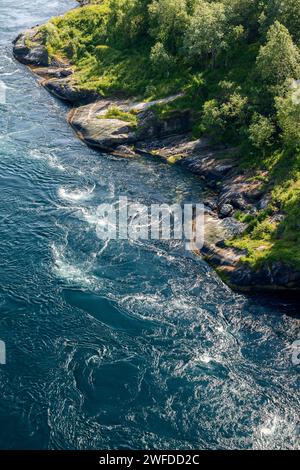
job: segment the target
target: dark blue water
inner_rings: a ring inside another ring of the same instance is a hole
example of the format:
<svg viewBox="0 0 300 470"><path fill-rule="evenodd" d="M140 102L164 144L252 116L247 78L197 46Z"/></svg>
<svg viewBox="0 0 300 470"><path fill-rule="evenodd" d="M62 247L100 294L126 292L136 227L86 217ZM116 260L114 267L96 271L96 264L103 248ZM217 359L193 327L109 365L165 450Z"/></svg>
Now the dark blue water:
<svg viewBox="0 0 300 470"><path fill-rule="evenodd" d="M0 366L0 449L31 448L93 449L100 448L295 448L299 446L298 418L299 408L299 369L292 364L289 346L299 335L299 320L287 315L290 308L249 299L230 291L204 262L193 257L186 257L180 246L115 241L105 245L97 238L95 230L95 210L100 203L113 201L120 195L127 195L130 200L147 203L201 201L202 189L200 180L169 166L145 159L120 159L94 152L75 138L65 119L67 108L44 91L29 71L12 59L11 41L20 30L40 22L73 6L73 1L16 0L0 0L0 79L7 84L7 104L0 107L0 260L0 339L7 343L7 364Z"/></svg>

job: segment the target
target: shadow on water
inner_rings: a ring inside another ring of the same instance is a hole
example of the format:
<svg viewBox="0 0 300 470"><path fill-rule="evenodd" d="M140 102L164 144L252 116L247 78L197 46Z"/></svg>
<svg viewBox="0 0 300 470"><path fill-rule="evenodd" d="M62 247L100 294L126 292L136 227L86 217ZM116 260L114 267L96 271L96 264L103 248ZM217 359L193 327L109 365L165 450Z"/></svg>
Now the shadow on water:
<svg viewBox="0 0 300 470"><path fill-rule="evenodd" d="M267 308L270 310L270 314L279 315L286 315L296 319L300 319L300 293L296 291L291 291L287 292L281 291L283 292L258 293L250 295L248 294L247 296L249 303L253 305L257 304Z"/></svg>

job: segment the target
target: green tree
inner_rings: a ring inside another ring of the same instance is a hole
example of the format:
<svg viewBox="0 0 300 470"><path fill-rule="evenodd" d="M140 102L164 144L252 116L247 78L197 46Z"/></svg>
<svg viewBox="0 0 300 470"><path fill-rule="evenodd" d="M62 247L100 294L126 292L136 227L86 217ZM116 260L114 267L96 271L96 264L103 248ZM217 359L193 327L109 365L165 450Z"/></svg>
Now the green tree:
<svg viewBox="0 0 300 470"><path fill-rule="evenodd" d="M115 47L123 48L130 47L143 41L147 37L148 23L148 5L151 0L109 0L109 10L110 10L108 23L107 27L109 44Z"/></svg>
<svg viewBox="0 0 300 470"><path fill-rule="evenodd" d="M300 42L300 0L265 0L264 3L263 16L262 14L261 19L262 31L266 31L276 20L283 24L289 31L289 32L298 45Z"/></svg>
<svg viewBox="0 0 300 470"><path fill-rule="evenodd" d="M247 35L251 40L256 38L257 36L259 25L259 20L262 9L263 4L262 0L222 0L225 6L227 11L227 15L230 20L230 22L233 26L237 26L242 25Z"/></svg>
<svg viewBox="0 0 300 470"><path fill-rule="evenodd" d="M150 31L152 36L159 42L163 44L166 49L172 53L176 53L182 45L182 39L188 24L187 4L185 0L154 0L149 6L150 21L151 25Z"/></svg>
<svg viewBox="0 0 300 470"><path fill-rule="evenodd" d="M222 82L219 84L220 88L220 94L219 99L214 99L206 101L203 107L201 126L202 132L206 133L211 136L216 140L234 141L238 141L246 121L247 111L247 97L241 95L239 88L235 87L233 83L229 82Z"/></svg>
<svg viewBox="0 0 300 470"><path fill-rule="evenodd" d="M228 28L228 24L224 4L220 2L209 3L203 0L199 0L195 6L195 10L185 36L185 49L192 60L196 60L210 57L212 61L212 65L214 65L217 57L226 47L226 35Z"/></svg>
<svg viewBox="0 0 300 470"><path fill-rule="evenodd" d="M300 74L300 55L297 46L294 44L287 28L277 21L270 28L267 34L267 41L265 45L261 47L257 59L257 68L260 76L266 84L273 86L282 86L286 80L290 78L298 78Z"/></svg>
<svg viewBox="0 0 300 470"><path fill-rule="evenodd" d="M162 77L169 77L170 73L172 70L175 64L174 58L167 52L164 46L160 41L152 47L150 57L151 61L154 71Z"/></svg>
<svg viewBox="0 0 300 470"><path fill-rule="evenodd" d="M271 120L267 117L261 115L257 113L255 113L252 118L252 121L249 127L248 131L249 139L252 145L256 148L263 151L264 154L267 148L271 146L274 135L276 130L275 126Z"/></svg>
<svg viewBox="0 0 300 470"><path fill-rule="evenodd" d="M280 97L276 98L277 119L280 127L282 131L282 137L285 148L291 151L300 151L300 105L298 100L296 101L293 100L293 93L289 93L286 97Z"/></svg>

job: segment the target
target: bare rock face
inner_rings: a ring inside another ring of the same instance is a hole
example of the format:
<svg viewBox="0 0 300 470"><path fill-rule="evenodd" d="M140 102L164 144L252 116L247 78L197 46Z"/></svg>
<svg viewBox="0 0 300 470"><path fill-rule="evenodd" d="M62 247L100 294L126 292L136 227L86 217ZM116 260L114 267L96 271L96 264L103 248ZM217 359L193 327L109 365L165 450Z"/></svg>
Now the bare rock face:
<svg viewBox="0 0 300 470"><path fill-rule="evenodd" d="M231 273L230 280L231 285L240 289L251 290L272 290L277 291L300 290L300 272L294 269L287 264L280 261L273 261L273 262L263 264L259 269L255 270L245 264L241 263L237 266L235 270Z"/></svg>
<svg viewBox="0 0 300 470"><path fill-rule="evenodd" d="M222 179L236 166L236 162L231 158L223 158L229 150L225 148L221 149L215 149L209 148L204 151L198 148L198 152L194 152L189 156L181 161L181 165L193 173L198 174L202 176L206 179L210 181L210 186L215 187L217 182Z"/></svg>
<svg viewBox="0 0 300 470"><path fill-rule="evenodd" d="M137 142L142 139L149 139L153 136L158 136L167 134L173 130L174 126L178 129L180 128L180 122L179 117L176 123L171 124L154 116L152 109L154 105L165 100L147 103L136 103L128 101L113 99L110 100L102 99L87 105L76 108L69 113L69 122L81 139L89 145L96 147L104 151L115 151L122 146L127 146L127 155L128 153L128 146L132 146L136 147ZM131 114L136 116L136 124L130 120L122 119L122 115L111 118L108 113L111 107L116 108L126 114ZM182 126L186 125L185 120L183 120ZM64 80L57 80L58 83ZM172 97L173 100L178 97ZM164 101L170 101L169 97L168 99ZM55 82L52 79L51 83Z"/></svg>
<svg viewBox="0 0 300 470"><path fill-rule="evenodd" d="M104 117L114 102L109 100L101 100L89 105L78 107L71 111L69 115L69 122L81 139L89 145L100 149L104 151L112 151L120 146L134 144L137 140L137 138L135 126L129 122L123 121L120 119L108 119ZM121 106L121 102L117 103Z"/></svg>
<svg viewBox="0 0 300 470"><path fill-rule="evenodd" d="M266 262L255 269L247 263L241 260L248 252L238 249L229 247L221 240L214 243L206 243L201 251L206 260L218 271L230 286L240 291L272 291L276 292L291 291L300 291L300 272L290 266L286 263L280 261Z"/></svg>
<svg viewBox="0 0 300 470"><path fill-rule="evenodd" d="M239 175L234 175L234 177L224 182L220 195L220 204L230 204L236 209L243 210L251 210L254 202L255 204L263 194L263 185L261 181L254 181L247 179L247 175Z"/></svg>
<svg viewBox="0 0 300 470"><path fill-rule="evenodd" d="M177 112L171 113L167 118L163 119L158 119L156 113L150 110L146 110L140 114L140 118L138 134L140 140L149 141L152 139L163 137L170 135L175 135L179 133L189 132L191 125L191 115L189 111Z"/></svg>
<svg viewBox="0 0 300 470"><path fill-rule="evenodd" d="M61 77L57 78L52 78L48 80L43 81L42 84L49 92L58 98L62 100L66 101L70 103L77 104L89 103L95 101L99 96L96 92L86 89L83 87L78 85L71 76L63 77L63 75L60 71Z"/></svg>
<svg viewBox="0 0 300 470"><path fill-rule="evenodd" d="M34 73L43 78L46 80L50 80L52 78L65 78L70 76L74 73L73 72L72 68L66 67L67 66L63 67L49 66L51 67L38 67L34 68Z"/></svg>

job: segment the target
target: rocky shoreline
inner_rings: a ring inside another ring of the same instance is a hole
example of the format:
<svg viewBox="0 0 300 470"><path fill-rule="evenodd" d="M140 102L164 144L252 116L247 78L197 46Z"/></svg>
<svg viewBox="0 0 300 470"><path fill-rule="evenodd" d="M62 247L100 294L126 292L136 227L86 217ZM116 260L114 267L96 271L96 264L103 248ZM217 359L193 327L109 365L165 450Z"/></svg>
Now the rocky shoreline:
<svg viewBox="0 0 300 470"><path fill-rule="evenodd" d="M206 201L206 242L200 254L214 267L227 284L236 289L244 291L300 291L300 272L292 269L286 263L276 261L263 265L255 270L248 264L243 261L244 251L226 246L225 240L241 234L247 229L247 225L237 221L233 214L238 211L254 214L265 207L268 201L262 182L252 177L251 171L242 172L238 166L235 148L216 147L207 139L192 140L189 134L191 127L191 116L189 110L172 112L167 117L161 118L156 111L156 106L177 99L180 95L152 102L136 102L118 98L104 99L95 92L84 88L74 80L72 66L61 59L50 59L36 27L19 34L14 43L14 55L17 60L29 67L39 77L41 85L58 98L70 104L72 108L68 114L68 121L80 139L88 145L105 152L128 158L138 155L146 155L160 159L169 164L174 164L201 177L210 191ZM120 115L112 116L111 109L117 109Z"/></svg>

